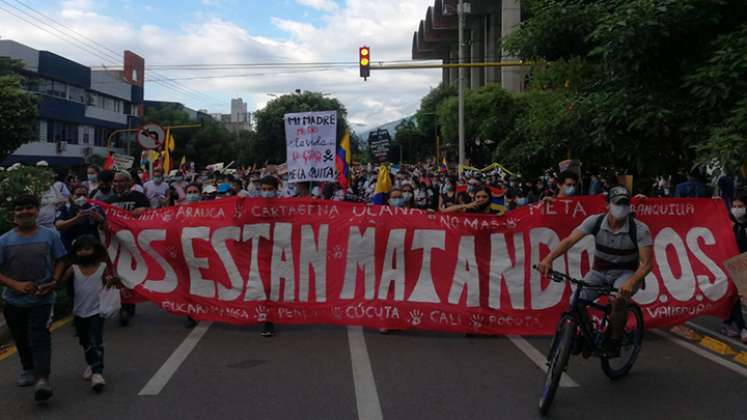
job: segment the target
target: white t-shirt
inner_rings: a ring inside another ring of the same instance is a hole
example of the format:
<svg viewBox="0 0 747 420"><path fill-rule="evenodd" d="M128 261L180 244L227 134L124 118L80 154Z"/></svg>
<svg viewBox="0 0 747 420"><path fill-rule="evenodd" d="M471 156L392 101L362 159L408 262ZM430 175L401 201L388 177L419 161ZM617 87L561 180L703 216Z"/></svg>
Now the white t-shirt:
<svg viewBox="0 0 747 420"><path fill-rule="evenodd" d="M156 208L160 207L161 200L162 200L166 197L166 193L169 189L169 185L165 182L161 182L158 186L153 180L147 182L143 185L145 192L146 197L150 200L151 208Z"/></svg>
<svg viewBox="0 0 747 420"><path fill-rule="evenodd" d="M73 314L76 316L84 318L93 316L99 314L99 295L104 286L103 283L103 275L106 268L106 263L100 263L99 267L94 273L89 276L85 276L81 271L78 265L72 265L74 276L74 292L75 290Z"/></svg>

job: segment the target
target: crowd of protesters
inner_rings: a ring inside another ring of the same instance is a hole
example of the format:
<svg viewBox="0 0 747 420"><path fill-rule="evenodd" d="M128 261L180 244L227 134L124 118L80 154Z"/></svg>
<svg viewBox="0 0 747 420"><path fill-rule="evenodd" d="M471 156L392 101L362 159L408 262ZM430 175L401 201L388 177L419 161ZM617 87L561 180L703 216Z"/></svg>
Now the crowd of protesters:
<svg viewBox="0 0 747 420"><path fill-rule="evenodd" d="M49 191L40 198L29 196L17 197L13 203L16 228L0 236L0 283L6 287L4 314L18 349L23 369L17 380L19 386L35 386L35 398L42 402L52 396L49 378L51 346L49 327L54 299L51 291L61 282L73 298L76 331L84 350L87 366L83 375L98 392L104 387L102 319L98 314L98 292L113 284L114 277L99 238L105 227L105 214L95 202L105 202L138 215L150 209L191 204L233 196L257 198L301 197L373 204L382 184L386 185L384 205L438 212L498 214L545 200L583 195L603 195L618 183L618 179L597 175L581 177L574 171L550 172L535 178L517 176L503 169L465 171L461 174L438 165L425 163L416 165L396 165L381 167L358 165L351 168L347 187L338 182L318 183L290 183L280 167L269 165L264 168L213 171L185 168L164 174L162 169L121 171L104 170L92 165L80 173L59 174ZM694 172L677 182L670 177L660 177L644 190L651 197L723 197L729 211L740 252L747 252L747 198L743 193L743 180L722 175L710 180ZM724 324L724 332L747 343L747 330L739 301ZM135 312L134 304L123 304L119 314L119 326L127 326ZM261 334L268 337L274 334L274 325L266 321ZM193 327L196 321L188 317L186 326Z"/></svg>

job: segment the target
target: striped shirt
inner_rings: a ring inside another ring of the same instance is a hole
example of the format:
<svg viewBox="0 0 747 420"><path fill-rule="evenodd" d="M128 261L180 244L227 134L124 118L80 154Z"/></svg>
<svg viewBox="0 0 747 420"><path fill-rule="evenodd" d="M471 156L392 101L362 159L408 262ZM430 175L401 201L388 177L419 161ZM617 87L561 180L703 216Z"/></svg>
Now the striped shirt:
<svg viewBox="0 0 747 420"><path fill-rule="evenodd" d="M608 217L604 217L595 239L595 245L593 270L597 271L620 270L637 270L639 263L639 253L630 236L629 229L629 223L627 219L620 229L613 232L608 222ZM650 228L644 223L635 218L638 247L653 246L653 241ZM577 229L587 235L591 235L599 215L588 216Z"/></svg>

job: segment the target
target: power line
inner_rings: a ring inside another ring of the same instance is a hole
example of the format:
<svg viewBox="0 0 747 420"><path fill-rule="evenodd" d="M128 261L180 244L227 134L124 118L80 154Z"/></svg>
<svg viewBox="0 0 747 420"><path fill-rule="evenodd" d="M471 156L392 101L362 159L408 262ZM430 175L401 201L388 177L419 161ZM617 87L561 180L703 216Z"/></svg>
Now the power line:
<svg viewBox="0 0 747 420"><path fill-rule="evenodd" d="M100 59L104 59L104 62L108 62L114 57L115 63L112 67L116 68L121 66L119 60L121 59L117 53L92 39L57 21L51 17L31 7L19 0L17 2L35 13L47 19L89 41L94 44L98 45L97 50L90 46L87 42L77 39L69 34L58 29L46 22L26 12L4 0L0 0L1 1L24 15L53 29L63 35L63 37L56 35L45 28L41 27L34 23L29 21L23 17L4 9L0 9L18 18L31 25L80 48ZM188 97L201 101L214 99L203 93L179 84L175 82L161 81L155 81L153 82ZM153 72L158 76L164 77L166 76ZM106 69L111 69L106 66L100 66Z"/></svg>
<svg viewBox="0 0 747 420"><path fill-rule="evenodd" d="M79 36L81 38L91 42L91 43L96 45L108 55L115 58L118 62L121 58L118 53L104 45L91 38L60 22L48 15L32 7L20 0L15 1L20 4L39 15L72 32ZM176 83L173 83L173 85L187 92L192 92L198 95L200 95L208 99L213 99L203 93L198 91ZM168 87L165 83L163 86Z"/></svg>

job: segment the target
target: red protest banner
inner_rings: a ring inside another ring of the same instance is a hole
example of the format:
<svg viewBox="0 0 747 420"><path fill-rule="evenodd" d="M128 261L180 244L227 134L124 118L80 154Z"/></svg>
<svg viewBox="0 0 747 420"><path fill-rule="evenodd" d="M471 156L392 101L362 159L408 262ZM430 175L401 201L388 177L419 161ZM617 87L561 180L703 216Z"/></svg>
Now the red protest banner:
<svg viewBox="0 0 747 420"><path fill-rule="evenodd" d="M453 215L388 207L303 199L247 199L233 198L150 211L135 219L127 211L105 206L112 236L107 248L118 273L136 293L168 311L196 318L243 324L269 320L280 323L327 323L403 329L411 328L493 334L550 334L572 293L569 286L544 279L531 267L587 217L605 212L604 200L596 196L550 202L513 211L502 217L487 215ZM723 202L710 199L651 199L634 204L634 210L651 229L654 241L655 267L634 299L643 306L647 328L675 325L700 314L726 315L735 296L734 284L729 281L722 262L738 253ZM595 240L589 236L556 263L555 268L580 279L590 268Z"/></svg>

